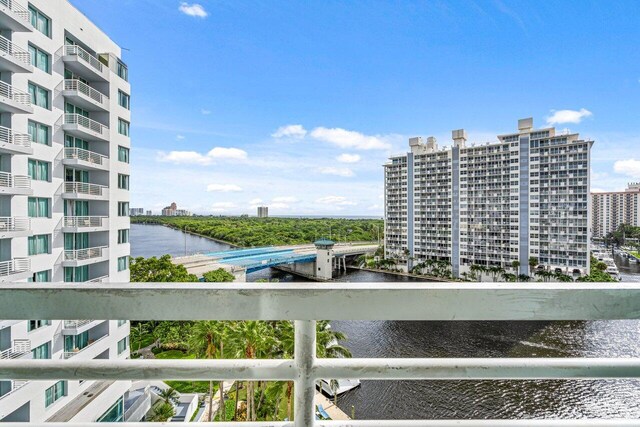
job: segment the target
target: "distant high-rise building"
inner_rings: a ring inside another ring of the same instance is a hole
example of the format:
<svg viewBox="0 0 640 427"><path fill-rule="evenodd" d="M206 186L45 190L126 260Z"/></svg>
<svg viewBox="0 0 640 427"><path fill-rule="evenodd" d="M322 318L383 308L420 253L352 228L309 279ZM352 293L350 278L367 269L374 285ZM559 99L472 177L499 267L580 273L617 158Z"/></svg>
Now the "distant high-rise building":
<svg viewBox="0 0 640 427"><path fill-rule="evenodd" d="M144 208L130 208L130 216L140 216L144 215Z"/></svg>
<svg viewBox="0 0 640 427"><path fill-rule="evenodd" d="M407 269L426 260L441 260L451 264L453 275L457 277L469 272L472 265L502 266L507 272L530 275L529 261L532 257L548 269L561 271L570 274L589 273L589 188L590 152L593 142L580 139L578 134L557 135L554 128L534 130L532 119L519 120L518 132L499 136L496 143L467 146L465 130L452 131L452 148L439 149L435 138L410 138L409 143L411 151L404 155L392 157L385 166L385 254ZM520 263L516 272L512 267L514 262Z"/></svg>
<svg viewBox="0 0 640 427"><path fill-rule="evenodd" d="M146 216L152 216L152 212L151 210L147 210L146 212Z"/></svg>
<svg viewBox="0 0 640 427"><path fill-rule="evenodd" d="M617 192L604 192L591 194L592 206L592 216L591 221L592 233L594 237L604 237L611 232L615 231L621 224L625 224L635 226L640 226L640 182L630 183L625 191Z"/></svg>
<svg viewBox="0 0 640 427"><path fill-rule="evenodd" d="M268 207L266 206L261 206L257 207L257 216L260 218L264 218L268 217Z"/></svg>
<svg viewBox="0 0 640 427"><path fill-rule="evenodd" d="M170 206L165 207L162 211L162 216L193 216L193 215L190 211L182 209L177 209L177 205L174 201Z"/></svg>

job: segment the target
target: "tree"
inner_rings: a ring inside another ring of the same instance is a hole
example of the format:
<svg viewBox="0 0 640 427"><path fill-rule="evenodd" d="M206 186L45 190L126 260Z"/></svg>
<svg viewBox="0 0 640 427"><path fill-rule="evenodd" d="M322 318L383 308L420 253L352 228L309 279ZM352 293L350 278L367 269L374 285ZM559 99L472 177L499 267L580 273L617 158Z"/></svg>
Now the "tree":
<svg viewBox="0 0 640 427"><path fill-rule="evenodd" d="M528 262L530 269L530 274L539 264L539 262L537 257L530 257L528 261Z"/></svg>
<svg viewBox="0 0 640 427"><path fill-rule="evenodd" d="M341 332L332 330L328 320L317 321L316 345L317 358L348 358L352 357L351 352L345 347L340 344L341 341L347 340L347 336Z"/></svg>
<svg viewBox="0 0 640 427"><path fill-rule="evenodd" d="M522 274L518 275L518 281L521 282L529 282L531 278L531 277L525 274Z"/></svg>
<svg viewBox="0 0 640 427"><path fill-rule="evenodd" d="M161 390L159 393L159 397L164 400L165 403L170 404L174 404L178 403L178 394L176 390L170 387L169 388Z"/></svg>
<svg viewBox="0 0 640 427"><path fill-rule="evenodd" d="M140 350L143 336L149 332L149 328L147 323L142 322L138 322L136 325L132 325L130 329L130 339L134 342L138 342L138 347L136 351L137 352Z"/></svg>
<svg viewBox="0 0 640 427"><path fill-rule="evenodd" d="M329 383L330 388L333 394L334 400L334 404L337 408L338 391L339 387L339 383L337 379L331 379Z"/></svg>
<svg viewBox="0 0 640 427"><path fill-rule="evenodd" d="M152 409L152 413L148 420L152 422L165 422L175 415L175 411L174 407L170 404L165 402Z"/></svg>
<svg viewBox="0 0 640 427"><path fill-rule="evenodd" d="M520 261L514 260L513 262L512 260L511 266L514 271L515 274L518 274L518 271L521 264Z"/></svg>
<svg viewBox="0 0 640 427"><path fill-rule="evenodd" d="M159 258L154 257L148 258L141 257L131 258L130 265L130 278L131 282L198 282L198 277L187 272L186 268L182 265L171 263L171 255L164 255Z"/></svg>
<svg viewBox="0 0 640 427"><path fill-rule="evenodd" d="M502 267L498 266L490 266L488 269L488 271L492 276L493 281L496 282L499 275L501 275L504 271L504 269Z"/></svg>
<svg viewBox="0 0 640 427"><path fill-rule="evenodd" d="M204 282L232 282L235 280L235 276L224 269L220 268L203 274Z"/></svg>

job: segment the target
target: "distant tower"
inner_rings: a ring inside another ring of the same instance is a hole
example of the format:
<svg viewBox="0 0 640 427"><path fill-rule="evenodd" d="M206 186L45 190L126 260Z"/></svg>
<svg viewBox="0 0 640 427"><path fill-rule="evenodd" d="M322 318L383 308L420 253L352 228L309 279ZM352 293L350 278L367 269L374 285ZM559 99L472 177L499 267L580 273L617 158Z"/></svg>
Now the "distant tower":
<svg viewBox="0 0 640 427"><path fill-rule="evenodd" d="M316 267L316 277L328 280L332 279L333 268L332 263L334 255L333 248L336 242L326 239L322 239L314 242L314 244L317 250Z"/></svg>
<svg viewBox="0 0 640 427"><path fill-rule="evenodd" d="M266 206L259 206L257 209L257 216L260 218L267 218L268 216L268 207Z"/></svg>

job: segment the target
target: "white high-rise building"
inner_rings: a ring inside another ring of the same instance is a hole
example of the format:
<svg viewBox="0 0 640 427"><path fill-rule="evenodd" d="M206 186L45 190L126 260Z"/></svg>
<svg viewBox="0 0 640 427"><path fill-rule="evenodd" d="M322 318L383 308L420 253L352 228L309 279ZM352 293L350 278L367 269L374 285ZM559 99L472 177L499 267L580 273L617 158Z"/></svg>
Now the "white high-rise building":
<svg viewBox="0 0 640 427"><path fill-rule="evenodd" d="M578 134L557 135L554 128L534 130L532 119L519 120L518 132L499 136L496 143L467 145L465 130L452 131L452 147L439 149L435 138L410 138L411 151L404 155L392 157L385 167L385 256L395 260L405 269L429 259L440 260L451 264L452 274L459 278L470 271L471 265L500 266L510 273L530 275L529 260L534 257L546 269L571 275L589 273L589 190L590 150L593 142L580 139ZM517 269L513 269L514 261L520 264Z"/></svg>
<svg viewBox="0 0 640 427"><path fill-rule="evenodd" d="M66 0L1 0L0 10L0 281L9 282L85 282L129 282L129 161L130 91L126 65L120 60L121 50L110 38ZM0 381L0 422L82 422L123 419L123 397L131 383L107 381ZM79 320L73 321L32 320L28 321L0 321L0 358L89 359L128 358L128 321Z"/></svg>
<svg viewBox="0 0 640 427"><path fill-rule="evenodd" d="M622 224L634 226L640 226L640 183L630 183L625 191L615 192L591 193L592 205L592 233L594 237L601 238L614 231Z"/></svg>
<svg viewBox="0 0 640 427"><path fill-rule="evenodd" d="M268 207L266 206L258 206L257 209L257 216L260 218L266 218L269 216L268 213Z"/></svg>

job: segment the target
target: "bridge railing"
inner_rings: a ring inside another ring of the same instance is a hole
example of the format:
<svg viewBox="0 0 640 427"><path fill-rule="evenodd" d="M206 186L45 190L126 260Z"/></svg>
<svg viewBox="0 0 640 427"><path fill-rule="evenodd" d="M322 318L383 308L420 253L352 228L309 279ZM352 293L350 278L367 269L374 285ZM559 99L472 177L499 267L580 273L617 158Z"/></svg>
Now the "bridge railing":
<svg viewBox="0 0 640 427"><path fill-rule="evenodd" d="M519 321L640 319L640 285L582 284L472 284L450 283L428 284L405 283L253 284L171 283L102 284L99 288L89 284L34 284L28 287L21 283L0 285L0 316L9 319L68 319L197 320L295 320L295 354L292 360L92 360L0 360L0 378L28 380L206 380L295 381L295 422L260 422L246 424L253 426L371 426L399 427L404 426L640 426L640 419L574 420L398 420L316 421L314 404L315 382L321 378L348 378L388 380L553 379L599 379L640 378L640 358L502 358L316 359L316 320L427 320L431 321L470 320ZM153 423L124 423L116 426L161 426ZM218 426L235 426L235 423L219 423Z"/></svg>

